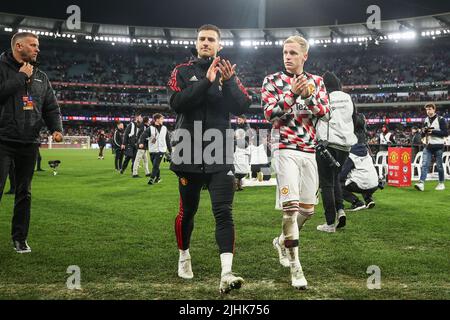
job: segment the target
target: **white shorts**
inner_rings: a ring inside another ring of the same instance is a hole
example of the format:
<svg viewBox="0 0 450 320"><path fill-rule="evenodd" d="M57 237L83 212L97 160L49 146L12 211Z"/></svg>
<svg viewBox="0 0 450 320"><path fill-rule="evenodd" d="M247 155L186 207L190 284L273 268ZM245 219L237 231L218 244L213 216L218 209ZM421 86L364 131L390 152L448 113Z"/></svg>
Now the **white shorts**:
<svg viewBox="0 0 450 320"><path fill-rule="evenodd" d="M316 160L314 153L309 153L293 150L283 149L278 151L274 157L275 165L277 176L277 208L281 209L283 203L290 201L299 201L300 203L317 205L318 201L318 191L319 185L318 172Z"/></svg>

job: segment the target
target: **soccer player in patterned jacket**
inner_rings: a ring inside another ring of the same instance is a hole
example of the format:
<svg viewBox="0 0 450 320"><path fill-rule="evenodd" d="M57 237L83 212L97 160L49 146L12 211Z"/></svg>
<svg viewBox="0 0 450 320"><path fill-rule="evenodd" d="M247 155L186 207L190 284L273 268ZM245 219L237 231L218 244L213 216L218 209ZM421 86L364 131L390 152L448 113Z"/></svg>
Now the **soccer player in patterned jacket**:
<svg viewBox="0 0 450 320"><path fill-rule="evenodd" d="M285 70L265 77L262 88L262 105L266 119L272 123L273 151L275 170L277 174L278 202L282 207L283 212L281 236L274 239L273 244L279 253L280 262L283 266L290 267L292 286L298 289L305 289L307 285L299 259L298 249L299 241L299 231L307 220L314 214L314 206L317 202L318 180L318 174L315 156L316 136L315 124L319 118L328 119L330 111L327 94L323 81L321 77L304 72L304 64L308 57L309 42L299 36L292 36L284 41L283 56Z"/></svg>

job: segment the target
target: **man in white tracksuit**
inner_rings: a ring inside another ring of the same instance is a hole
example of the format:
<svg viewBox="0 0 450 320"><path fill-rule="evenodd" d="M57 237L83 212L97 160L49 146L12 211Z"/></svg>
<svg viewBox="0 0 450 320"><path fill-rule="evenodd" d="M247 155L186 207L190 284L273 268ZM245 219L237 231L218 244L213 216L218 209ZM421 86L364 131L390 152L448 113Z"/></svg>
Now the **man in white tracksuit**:
<svg viewBox="0 0 450 320"><path fill-rule="evenodd" d="M167 127L163 125L164 119L163 115L158 113L153 116L153 123L150 127L145 130L140 139L140 144L144 144L148 140L148 147L153 168L150 176L149 185L155 184L161 182L160 173L160 164L163 158L167 151L171 152L171 148L169 136L168 132Z"/></svg>
<svg viewBox="0 0 450 320"><path fill-rule="evenodd" d="M250 171L250 159L249 142L250 138L251 130L250 126L246 122L246 118L243 114L237 118L237 127L235 131L235 143L236 143L234 155L234 161L236 184L236 191L243 191L242 180Z"/></svg>
<svg viewBox="0 0 450 320"><path fill-rule="evenodd" d="M319 119L316 126L317 134L317 138L319 145L316 149L316 158L319 176L319 183L321 190L326 223L316 227L318 231L331 232L335 232L337 228L344 227L346 223L341 186L338 178L342 166L347 158L352 145L357 144L357 138L354 132L354 120L355 108L352 99L350 95L342 91L342 86L339 79L331 72L326 72L323 76L325 85L329 94L329 101L331 112L330 119L326 121ZM324 152L333 157L339 164L331 162L326 156ZM335 224L336 220L336 214L338 219L337 225Z"/></svg>
<svg viewBox="0 0 450 320"><path fill-rule="evenodd" d="M139 177L138 174L139 167L141 160L143 160L145 173L148 178L150 174L148 163L148 159L147 150L148 149L147 144L142 144L138 143L138 147L135 159L133 163L133 178L135 178ZM149 118L144 116L143 121L143 127L138 129L139 130L137 134L137 141L139 141L141 136L146 129L149 128Z"/></svg>

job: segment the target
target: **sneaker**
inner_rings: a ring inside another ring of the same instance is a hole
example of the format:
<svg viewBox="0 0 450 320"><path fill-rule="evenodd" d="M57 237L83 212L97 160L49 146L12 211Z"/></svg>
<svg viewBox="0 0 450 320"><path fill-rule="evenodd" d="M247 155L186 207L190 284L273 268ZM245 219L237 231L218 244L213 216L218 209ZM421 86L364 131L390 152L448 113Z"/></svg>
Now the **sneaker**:
<svg viewBox="0 0 450 320"><path fill-rule="evenodd" d="M336 228L340 228L345 227L346 223L346 215L344 210L343 209L339 209L337 213L337 217L338 223L336 226Z"/></svg>
<svg viewBox="0 0 450 320"><path fill-rule="evenodd" d="M148 182L148 185L152 185L155 184L155 179L154 178L150 178Z"/></svg>
<svg viewBox="0 0 450 320"><path fill-rule="evenodd" d="M191 263L191 259L189 258L185 260L183 260L178 262L178 276L184 279L192 279L193 277L193 275Z"/></svg>
<svg viewBox="0 0 450 320"><path fill-rule="evenodd" d="M29 253L31 252L31 248L28 245L26 240L21 241L15 240L13 240L13 244L14 248L17 253Z"/></svg>
<svg viewBox="0 0 450 320"><path fill-rule="evenodd" d="M157 184L158 183L162 182L162 179L159 177L157 177L155 181L153 182Z"/></svg>
<svg viewBox="0 0 450 320"><path fill-rule="evenodd" d="M262 182L264 177L263 173L261 171L257 173L257 180L260 182Z"/></svg>
<svg viewBox="0 0 450 320"><path fill-rule="evenodd" d="M301 266L296 267L292 268L291 269L291 283L293 287L299 290L303 290L307 289L307 281L305 277Z"/></svg>
<svg viewBox="0 0 450 320"><path fill-rule="evenodd" d="M279 241L279 237L277 237L273 239L273 247L278 251L279 259L280 264L284 267L288 267L290 266L288 257L287 256L286 247L285 249L284 244L280 244Z"/></svg>
<svg viewBox="0 0 450 320"><path fill-rule="evenodd" d="M438 184L435 189L435 190L440 191L445 190L445 186L444 183L438 183Z"/></svg>
<svg viewBox="0 0 450 320"><path fill-rule="evenodd" d="M133 178L140 178L140 176L138 175L132 175Z"/></svg>
<svg viewBox="0 0 450 320"><path fill-rule="evenodd" d="M148 174L144 175L147 177L151 177L151 174L150 173Z"/></svg>
<svg viewBox="0 0 450 320"><path fill-rule="evenodd" d="M359 201L357 202L352 204L351 208L347 211L355 212L356 211L362 210L366 208L366 206L363 202Z"/></svg>
<svg viewBox="0 0 450 320"><path fill-rule="evenodd" d="M367 201L366 202L366 207L367 209L371 209L375 206L375 202L371 199Z"/></svg>
<svg viewBox="0 0 450 320"><path fill-rule="evenodd" d="M326 224L318 225L316 229L319 231L328 232L328 233L332 233L336 232L336 227L333 225L329 225L325 223Z"/></svg>
<svg viewBox="0 0 450 320"><path fill-rule="evenodd" d="M424 191L424 183L422 182L418 182L420 183L417 183L414 185L415 189L419 190L420 191Z"/></svg>
<svg viewBox="0 0 450 320"><path fill-rule="evenodd" d="M231 290L235 290L240 289L244 282L243 278L242 277L238 277L231 273L225 273L221 278L220 285L219 289L221 294L226 294L230 292Z"/></svg>

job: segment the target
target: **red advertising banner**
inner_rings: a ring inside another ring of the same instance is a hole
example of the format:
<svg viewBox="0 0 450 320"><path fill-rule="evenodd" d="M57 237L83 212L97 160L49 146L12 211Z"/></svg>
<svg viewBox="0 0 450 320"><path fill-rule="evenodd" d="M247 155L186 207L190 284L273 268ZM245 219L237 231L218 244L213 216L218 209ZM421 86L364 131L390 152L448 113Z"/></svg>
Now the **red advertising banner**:
<svg viewBox="0 0 450 320"><path fill-rule="evenodd" d="M411 184L411 164L412 152L411 148L395 147L388 147L388 185L398 187L409 187Z"/></svg>

